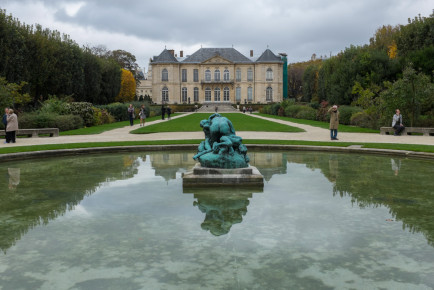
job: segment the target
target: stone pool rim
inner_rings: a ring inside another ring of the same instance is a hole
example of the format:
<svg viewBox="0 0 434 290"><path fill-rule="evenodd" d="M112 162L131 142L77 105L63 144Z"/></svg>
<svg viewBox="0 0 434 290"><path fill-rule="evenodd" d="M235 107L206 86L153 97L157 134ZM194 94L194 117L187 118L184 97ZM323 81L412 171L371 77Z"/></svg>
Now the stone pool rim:
<svg viewBox="0 0 434 290"><path fill-rule="evenodd" d="M173 150L173 151L196 150L198 144L173 144L171 145L145 145L123 146L98 147L67 149L46 150L0 154L0 162L42 158L84 155L88 154L111 153L143 152L150 151L154 152L159 151ZM381 149L375 148L362 148L356 145L345 147L325 146L303 145L253 144L248 144L248 150L254 152L267 150L278 151L305 151L322 152L341 153L364 154L388 156L407 158L434 160L434 153L410 151L406 150Z"/></svg>

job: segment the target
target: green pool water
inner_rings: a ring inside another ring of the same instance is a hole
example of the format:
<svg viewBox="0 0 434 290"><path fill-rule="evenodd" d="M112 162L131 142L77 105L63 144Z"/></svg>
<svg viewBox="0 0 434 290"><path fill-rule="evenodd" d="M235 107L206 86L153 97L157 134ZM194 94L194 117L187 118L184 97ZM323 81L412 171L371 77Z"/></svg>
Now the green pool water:
<svg viewBox="0 0 434 290"><path fill-rule="evenodd" d="M265 177L264 188L189 189L182 186L182 173L194 167L193 152L170 152L94 155L0 163L0 289L268 289L434 289L434 162L376 156L299 152L268 153L250 152L251 164L257 167Z"/></svg>

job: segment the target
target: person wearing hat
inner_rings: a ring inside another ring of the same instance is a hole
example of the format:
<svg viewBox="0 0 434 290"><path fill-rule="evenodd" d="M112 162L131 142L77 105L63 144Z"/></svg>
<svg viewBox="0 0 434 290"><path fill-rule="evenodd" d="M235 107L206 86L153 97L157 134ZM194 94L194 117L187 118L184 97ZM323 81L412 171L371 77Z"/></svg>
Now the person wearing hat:
<svg viewBox="0 0 434 290"><path fill-rule="evenodd" d="M328 111L329 114L330 112L330 132L331 140L338 140L337 135L338 128L339 124L339 113L337 105L333 105Z"/></svg>

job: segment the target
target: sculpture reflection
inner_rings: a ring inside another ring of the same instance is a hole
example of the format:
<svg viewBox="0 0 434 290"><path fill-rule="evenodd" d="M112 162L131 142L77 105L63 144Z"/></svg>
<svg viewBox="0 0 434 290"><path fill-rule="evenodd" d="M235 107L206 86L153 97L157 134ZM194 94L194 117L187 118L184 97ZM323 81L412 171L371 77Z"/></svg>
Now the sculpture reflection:
<svg viewBox="0 0 434 290"><path fill-rule="evenodd" d="M201 225L202 229L209 232L215 236L220 236L229 233L232 225L240 223L243 221L243 216L247 215L247 208L249 204L249 198L252 198L252 193L262 192L262 189L254 188L238 188L232 189L229 193L227 188L216 188L212 189L206 188L184 188L184 193L192 193L197 200L193 202L193 206L197 206L200 211L205 214L205 218Z"/></svg>

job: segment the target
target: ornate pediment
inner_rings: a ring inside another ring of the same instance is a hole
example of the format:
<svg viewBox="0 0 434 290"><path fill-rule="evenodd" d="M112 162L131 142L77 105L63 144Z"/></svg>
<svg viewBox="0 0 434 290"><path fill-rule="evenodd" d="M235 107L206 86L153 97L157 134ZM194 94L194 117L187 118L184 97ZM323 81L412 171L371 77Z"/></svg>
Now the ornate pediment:
<svg viewBox="0 0 434 290"><path fill-rule="evenodd" d="M232 64L232 62L226 59L219 55L216 55L208 59L201 63L204 64Z"/></svg>

